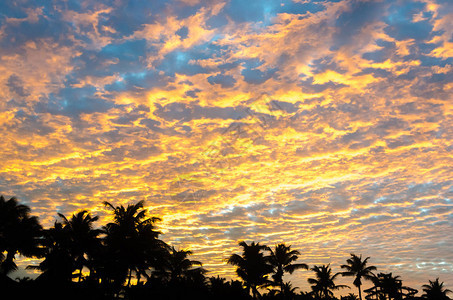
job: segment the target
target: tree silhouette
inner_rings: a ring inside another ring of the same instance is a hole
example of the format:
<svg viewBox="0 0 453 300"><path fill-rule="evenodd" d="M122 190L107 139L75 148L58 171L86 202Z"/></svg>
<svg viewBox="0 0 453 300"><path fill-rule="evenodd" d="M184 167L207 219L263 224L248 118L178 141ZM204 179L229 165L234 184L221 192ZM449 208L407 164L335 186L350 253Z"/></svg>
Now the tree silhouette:
<svg viewBox="0 0 453 300"><path fill-rule="evenodd" d="M72 258L70 248L71 250L71 242L67 230L64 229L63 224L59 222L55 222L53 227L44 231L42 243L44 247L44 260L37 266L28 266L27 269L34 269L39 270L43 273L37 278L41 280L56 282L68 282L72 279L72 275L75 265Z"/></svg>
<svg viewBox="0 0 453 300"><path fill-rule="evenodd" d="M242 279L247 289L251 290L252 294L255 299L260 295L258 288L270 283L267 278L268 274L272 272L273 268L268 262L268 258L265 256L263 251L268 249L267 246L252 242L249 246L246 242L242 241L238 243L243 249L242 255L235 254L231 255L227 261L228 263L237 267L236 270L237 275Z"/></svg>
<svg viewBox="0 0 453 300"><path fill-rule="evenodd" d="M346 271L341 273L344 276L355 276L353 283L358 289L359 295L359 299L362 300L361 286L362 284L362 278L366 280L371 280L375 275L371 272L377 269L375 266L367 266L367 262L370 257L368 257L362 260L362 255L358 256L351 253L351 257L346 260L347 264L341 266L342 269L346 269Z"/></svg>
<svg viewBox="0 0 453 300"><path fill-rule="evenodd" d="M315 296L320 299L330 299L334 297L333 291L342 288L350 288L345 285L336 285L334 282L338 275L342 274L340 273L332 274L332 271L329 265L315 266L310 269L315 272L316 278L309 278L308 281L311 285L312 291Z"/></svg>
<svg viewBox="0 0 453 300"><path fill-rule="evenodd" d="M226 281L226 279L218 276L214 278L214 276L209 278L209 285L210 295L209 299L223 299L227 300L234 299L238 300L241 299L249 299L251 298L249 294L244 288L241 282L237 280Z"/></svg>
<svg viewBox="0 0 453 300"><path fill-rule="evenodd" d="M117 285L122 285L128 276L127 286L130 286L133 271L138 276L145 273L147 262L151 260L149 257L155 254L156 248L162 247L163 242L158 239L160 232L154 230L154 224L161 219L155 217L147 218L147 212L143 207L144 201L139 201L138 203L129 205L125 207L121 205L116 207L108 202L104 202L105 205L113 210L113 222L107 224L104 228L106 234L105 243L109 253L107 254L110 259L110 263L115 265L114 269L107 266L106 270L109 275Z"/></svg>
<svg viewBox="0 0 453 300"><path fill-rule="evenodd" d="M148 218L141 222L137 225L138 237L138 244L141 250L140 255L142 256L140 261L136 269L137 278L137 282L139 282L142 275L148 279L150 278L147 272L150 268L156 268L159 263L165 259L171 248L163 241L158 238L160 233L160 232L155 230L155 223L161 219L153 217L152 218Z"/></svg>
<svg viewBox="0 0 453 300"><path fill-rule="evenodd" d="M300 252L296 250L291 250L291 246L287 246L283 243L276 245L274 249L268 248L270 252L269 258L269 262L273 268L273 273L272 277L275 283L280 287L280 291L283 292L284 286L283 280L283 276L285 272L292 274L295 270L300 269L304 269L308 270L308 265L301 263L293 263L298 259L298 255L300 255Z"/></svg>
<svg viewBox="0 0 453 300"><path fill-rule="evenodd" d="M403 299L403 296L410 297L416 294L418 291L414 289L402 285L402 281L399 276L393 276L392 273L384 274L385 273L380 273L372 279L374 287L364 291L368 293L368 297L374 296L378 299L386 299L393 300L391 299L398 300ZM402 293L404 289L407 293Z"/></svg>
<svg viewBox="0 0 453 300"><path fill-rule="evenodd" d="M422 286L424 293L422 297L429 300L446 300L450 299L447 295L448 293L452 293L452 291L448 289L445 289L443 282L439 282L439 278L435 278L437 279L434 281L429 280L429 284L426 284Z"/></svg>
<svg viewBox="0 0 453 300"><path fill-rule="evenodd" d="M183 279L188 279L203 273L205 272L203 268L201 268L202 264L201 262L189 259L188 256L192 254L192 252L187 250L177 250L172 246L169 252L164 256L156 266L156 270L154 274L170 282L177 282ZM201 266L197 268L192 268L196 265Z"/></svg>
<svg viewBox="0 0 453 300"><path fill-rule="evenodd" d="M358 298L355 294L351 293L350 293L346 296L342 296L341 299L342 300L359 300L359 296Z"/></svg>
<svg viewBox="0 0 453 300"><path fill-rule="evenodd" d="M103 232L99 229L93 229L93 223L98 220L97 216L91 218L91 214L85 210L83 210L75 214L74 213L69 221L63 214L58 214L63 220L63 229L67 232L69 239L69 250L72 258L75 264L75 269L79 270L78 280L80 281L82 276L82 270L84 266L88 267L91 273L92 268L88 261L92 256L96 248L100 247L100 241L97 236Z"/></svg>
<svg viewBox="0 0 453 300"><path fill-rule="evenodd" d="M274 299L291 300L295 299L296 295L296 290L299 288L292 286L291 282L287 282L282 285L280 290L271 290L267 295L266 293L267 298Z"/></svg>
<svg viewBox="0 0 453 300"><path fill-rule="evenodd" d="M27 257L40 256L42 255L42 250L40 247L40 238L42 235L42 228L39 223L38 218L34 216L30 216L30 209L27 205L18 204L17 199L13 197L6 201L4 197L0 195L0 274L5 275L18 268L14 261L17 253ZM2 253L6 252L6 256Z"/></svg>
<svg viewBox="0 0 453 300"><path fill-rule="evenodd" d="M369 258L352 254L341 267L344 271L333 274L330 264L310 268L316 275L308 279L312 291L296 294L291 282L283 283L283 276L298 269L308 269L307 265L296 262L300 253L281 243L272 248L253 242L248 244L242 240L239 244L242 249L242 254L232 254L226 262L236 267L236 272L242 281L234 280L227 281L219 276L207 278L201 262L188 258L193 253L189 250L178 250L159 239L160 232L156 231L155 224L160 218L148 217L142 201L123 207L104 202L113 211L113 220L101 229L94 229L94 224L98 219L85 210L75 213L68 219L62 214L50 229L42 229L36 217L30 216L30 207L18 204L15 198L7 200L0 196L0 289L14 295L18 299L42 298L59 299L63 294L69 299L186 299L292 299L318 300L335 299L334 291L348 286L335 284L338 275L355 277L353 283L359 289L359 296L352 294L341 296L342 300L362 300L362 280L372 280L374 287L364 290L367 299L386 300L421 299L449 300L447 294L451 293L438 278L423 286L423 297L413 297L418 291L402 285L401 277L382 273L375 275L371 272L377 268L368 265ZM37 279L13 280L6 275L16 268L14 258L17 253L31 257L35 256L44 258L38 266L28 266L41 272ZM83 277L82 272L85 267L89 269L91 275ZM259 289L266 287L269 291L261 296ZM146 282L139 282L142 276L146 277ZM134 274L137 280L135 284L131 281ZM272 280L267 279L271 274Z"/></svg>

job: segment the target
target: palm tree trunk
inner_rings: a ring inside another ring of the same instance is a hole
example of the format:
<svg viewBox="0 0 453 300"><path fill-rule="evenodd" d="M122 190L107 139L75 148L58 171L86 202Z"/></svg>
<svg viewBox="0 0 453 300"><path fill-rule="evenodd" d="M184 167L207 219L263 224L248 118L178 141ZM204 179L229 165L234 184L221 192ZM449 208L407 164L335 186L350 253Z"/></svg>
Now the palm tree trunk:
<svg viewBox="0 0 453 300"><path fill-rule="evenodd" d="M130 287L131 280L132 274L132 269L129 269L129 274L128 278L129 276L127 286Z"/></svg>
<svg viewBox="0 0 453 300"><path fill-rule="evenodd" d="M136 284L136 286L138 286L140 282L141 276L141 272L137 269L135 269L136 279L137 279Z"/></svg>
<svg viewBox="0 0 453 300"><path fill-rule="evenodd" d="M284 286L283 280L283 276L284 272L281 266L278 266L278 269L275 275L276 282L279 283L281 291L280 289L280 291L283 292Z"/></svg>
<svg viewBox="0 0 453 300"><path fill-rule="evenodd" d="M0 270L0 274L2 274L6 275L13 270L14 270L14 260L16 252L16 250L14 249L9 249L8 248L7 253L5 260L0 265L1 266Z"/></svg>
<svg viewBox="0 0 453 300"><path fill-rule="evenodd" d="M252 292L252 298L253 296L253 290L250 285L246 284L246 289L247 295L250 295L251 290Z"/></svg>
<svg viewBox="0 0 453 300"><path fill-rule="evenodd" d="M358 284L359 298L361 300L362 300L361 290L361 286L359 285Z"/></svg>
<svg viewBox="0 0 453 300"><path fill-rule="evenodd" d="M261 295L258 290L256 286L253 286L252 289L253 299L260 299L261 297Z"/></svg>

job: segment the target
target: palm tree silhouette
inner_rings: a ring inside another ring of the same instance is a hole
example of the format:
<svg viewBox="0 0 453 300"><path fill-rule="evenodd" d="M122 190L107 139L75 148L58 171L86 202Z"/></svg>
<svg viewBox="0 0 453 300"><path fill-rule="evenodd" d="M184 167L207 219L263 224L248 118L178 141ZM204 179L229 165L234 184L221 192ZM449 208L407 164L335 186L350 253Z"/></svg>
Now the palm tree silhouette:
<svg viewBox="0 0 453 300"><path fill-rule="evenodd" d="M171 282L177 282L185 278L189 278L199 273L203 274L205 271L202 267L201 269L202 263L201 262L189 259L188 256L192 254L192 252L188 250L177 250L173 247L171 247L170 251L167 253L156 267L154 274ZM195 265L199 265L199 268L193 268Z"/></svg>
<svg viewBox="0 0 453 300"><path fill-rule="evenodd" d="M270 283L266 276L273 271L273 267L268 263L268 258L264 255L263 251L268 249L267 246L252 242L249 246L246 242L242 241L238 243L243 249L242 255L233 254L228 258L227 262L232 265L236 266L236 274L243 280L245 285L250 292L251 289L254 300L261 295L258 290L258 287L263 286Z"/></svg>
<svg viewBox="0 0 453 300"><path fill-rule="evenodd" d="M359 300L359 299L355 294L351 293L350 292L347 296L343 296L342 295L341 300Z"/></svg>
<svg viewBox="0 0 453 300"><path fill-rule="evenodd" d="M160 232L155 231L154 224L161 219L156 217L147 218L147 211L143 209L144 201L139 201L138 203L129 205L125 207L121 205L116 207L108 202L104 202L105 205L113 210L113 222L107 224L104 228L106 234L105 243L108 249L110 258L115 265L113 272L114 281L120 286L128 276L128 280L127 285L130 286L133 271L137 277L144 272L145 267L150 256L154 254L157 248L161 248L164 243L158 239Z"/></svg>
<svg viewBox="0 0 453 300"><path fill-rule="evenodd" d="M74 263L70 252L71 246L71 242L67 230L63 229L63 223L55 222L53 227L44 231L44 237L42 243L44 247L45 254L44 255L44 260L37 266L28 266L27 269L36 269L41 271L43 273L37 278L40 280L59 282L69 282L72 278L72 273L74 270Z"/></svg>
<svg viewBox="0 0 453 300"><path fill-rule="evenodd" d="M424 292L423 296L422 297L429 300L446 300L450 299L447 295L448 293L452 293L452 291L448 289L445 289L443 282L439 282L439 278L435 278L437 279L434 281L429 280L429 284L423 285L422 288Z"/></svg>
<svg viewBox="0 0 453 300"><path fill-rule="evenodd" d="M269 292L262 297L265 299L281 299L294 300L296 296L296 291L299 287L294 287L291 282L285 282L281 288L281 290L269 289Z"/></svg>
<svg viewBox="0 0 453 300"><path fill-rule="evenodd" d="M4 197L0 195L0 274L5 275L18 268L14 261L15 257L17 253L27 257L40 256L43 254L42 249L40 246L40 239L42 235L42 228L39 223L38 218L34 216L30 216L30 209L27 205L18 204L17 199L13 197L6 201ZM6 258L4 254L2 254L6 252Z"/></svg>
<svg viewBox="0 0 453 300"><path fill-rule="evenodd" d="M338 275L342 274L340 273L332 274L332 271L329 265L315 266L310 269L315 272L316 278L309 278L308 281L311 285L312 291L315 297L322 299L329 299L334 297L333 291L342 288L350 288L346 285L336 285L334 282Z"/></svg>
<svg viewBox="0 0 453 300"><path fill-rule="evenodd" d="M376 299L381 299L381 298L390 300L395 299L403 299L403 296L406 296L406 298L411 297L417 293L418 291L415 289L408 287L402 285L402 281L399 276L393 276L392 273L384 274L385 273L380 273L372 279L374 287L364 291L368 293L367 297L376 296ZM405 289L406 294L402 293Z"/></svg>
<svg viewBox="0 0 453 300"><path fill-rule="evenodd" d="M366 280L371 280L375 275L371 272L377 269L375 266L367 266L367 262L370 257L368 257L362 260L362 255L358 256L351 253L351 257L346 260L347 264L341 266L342 269L346 269L346 271L341 273L344 276L355 276L353 283L358 289L359 295L359 299L362 300L361 286L362 284L362 278Z"/></svg>
<svg viewBox="0 0 453 300"><path fill-rule="evenodd" d="M250 299L250 296L244 288L241 282L237 280L231 280L227 282L225 278L217 276L218 277L210 277L209 280L210 299L223 299L227 300L234 299L238 300L243 299Z"/></svg>
<svg viewBox="0 0 453 300"><path fill-rule="evenodd" d="M84 266L88 266L91 274L91 267L88 260L92 257L92 255L96 248L100 247L100 241L97 236L103 232L99 229L93 229L93 223L98 220L97 216L91 218L91 214L85 210L83 210L75 214L74 213L69 221L63 214L58 214L63 220L63 229L67 231L70 241L70 248L71 256L75 264L75 268L79 270L78 282L80 282L82 275L82 270Z"/></svg>
<svg viewBox="0 0 453 300"><path fill-rule="evenodd" d="M155 224L160 218L148 217L143 201L125 206L117 206L104 202L113 212L113 221L104 226L102 230L93 228L98 219L85 210L75 213L68 219L62 214L50 229L43 230L37 218L30 215L30 208L17 202L14 197L7 201L0 195L0 285L5 290L19 291L18 299L24 294L28 295L27 289L49 292L59 296L64 292L70 294L69 298L78 299L90 297L94 299L110 299L114 296L123 296L128 299L160 298L173 299L253 299L261 298L260 288L273 286L272 290L262 296L263 299L335 299L333 291L349 286L335 284L338 275L354 277L353 284L358 288L359 296L352 294L340 298L344 300L362 300L362 280L372 280L374 287L364 290L367 299L395 300L414 299L417 290L402 285L401 277L383 273L373 274L376 267L367 265L369 258L352 254L341 267L344 271L333 274L330 265L314 266L311 270L315 272L314 278L307 279L313 292L295 295L296 288L289 282L283 283L283 276L298 269L308 269L307 264L295 263L301 253L282 243L272 248L253 242L249 244L243 241L239 242L243 253L231 255L226 262L236 267L236 273L243 280L226 282L225 278L211 277L208 282L201 262L188 259L192 252L187 250L178 250L159 239L160 232L156 230ZM36 280L12 280L6 275L17 267L14 260L17 253L29 257L45 257L39 265L30 267L43 272ZM423 300L449 300L447 294L452 292L438 278L423 286ZM86 266L91 274L82 280L82 272ZM133 273L138 281L135 287L130 286ZM147 278L146 284L139 284L141 275ZM272 274L273 283L267 279ZM72 282L76 277L80 283Z"/></svg>
<svg viewBox="0 0 453 300"><path fill-rule="evenodd" d="M308 265L301 263L293 263L298 259L298 255L300 255L300 252L296 250L291 250L291 246L287 246L283 243L276 245L274 249L268 248L270 252L269 258L269 262L273 268L273 273L272 277L275 283L280 286L280 290L282 293L284 288L283 277L284 273L287 272L291 274L298 269L304 269L308 270Z"/></svg>
<svg viewBox="0 0 453 300"><path fill-rule="evenodd" d="M401 295L400 291L402 286L402 281L400 280L400 276L393 276L392 273L385 274L383 273L379 273L376 278L375 276L374 283L375 281L375 286L379 288L380 292L381 296L382 295L387 299L396 299L401 298L400 295Z"/></svg>
<svg viewBox="0 0 453 300"><path fill-rule="evenodd" d="M153 217L152 218L148 218L138 224L137 226L139 245L142 250L141 252L142 258L136 269L137 279L138 283L142 275L148 279L150 278L147 272L150 268L156 268L160 261L164 260L166 256L170 250L170 246L160 239L159 238L160 232L155 230L155 223L161 219Z"/></svg>
<svg viewBox="0 0 453 300"><path fill-rule="evenodd" d="M291 283L292 282L288 282L284 283L280 292L280 295L282 299L294 299L294 298L296 294L297 287L293 287Z"/></svg>

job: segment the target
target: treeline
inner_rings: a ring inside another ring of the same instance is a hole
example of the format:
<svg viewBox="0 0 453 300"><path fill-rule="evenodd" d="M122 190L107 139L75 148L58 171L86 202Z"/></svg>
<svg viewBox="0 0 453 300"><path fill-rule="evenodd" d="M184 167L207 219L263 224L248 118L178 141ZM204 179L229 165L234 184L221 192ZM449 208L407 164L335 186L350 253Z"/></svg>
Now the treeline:
<svg viewBox="0 0 453 300"><path fill-rule="evenodd" d="M334 291L351 287L334 283L340 275L350 277L354 292L340 298L346 300L366 299L387 300L420 299L442 300L451 299L446 295L451 292L437 279L423 286L423 295L416 298L417 290L402 285L401 279L391 273L378 273L375 267L368 264L369 258L352 254L341 267L342 272L334 273L330 265L310 266L303 263L296 263L301 253L284 244L279 244L272 248L258 243L239 242L241 252L227 258L226 263L233 265L240 280L230 280L217 276L209 276L201 262L190 259L191 251L176 249L162 240L155 224L161 219L148 216L143 201L125 207L103 202L112 211L112 222L98 228L93 227L98 218L85 210L77 212L68 218L60 213L52 228L43 229L37 217L30 215L30 207L21 204L14 198L7 200L1 195L0 203L0 299L192 299L335 299ZM26 268L38 270L40 274L36 279L24 278L11 279L8 275L17 269L15 259L18 254L25 257L42 259L40 263ZM298 270L311 270L313 277L308 279L312 291L302 291L283 279L285 274L291 274ZM372 288L362 291L362 285L365 280L372 282Z"/></svg>

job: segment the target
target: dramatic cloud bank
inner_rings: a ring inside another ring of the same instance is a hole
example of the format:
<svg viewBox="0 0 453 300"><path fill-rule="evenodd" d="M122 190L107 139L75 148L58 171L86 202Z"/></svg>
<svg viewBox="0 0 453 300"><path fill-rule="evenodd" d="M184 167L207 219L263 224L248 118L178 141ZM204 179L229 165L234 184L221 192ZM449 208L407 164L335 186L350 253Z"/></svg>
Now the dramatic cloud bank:
<svg viewBox="0 0 453 300"><path fill-rule="evenodd" d="M6 197L17 196L21 202L29 205L45 226L52 226L58 212L66 214L85 208L102 217L108 216L102 200L118 205L145 199L151 214L162 217L163 239L181 248L190 248L213 274L234 275L233 268L225 264L225 257L238 250L237 240L257 241L271 245L283 241L302 251L301 260L309 265L332 263L336 272L351 252L373 257L370 262L383 271L400 275L406 284L416 288L439 276L451 290L453 283L453 119L453 2L446 0L392 1L288 1L205 1L191 0L169 1L23 1L0 2L0 166L0 193ZM309 272L301 271L290 278L294 284L305 288Z"/></svg>

